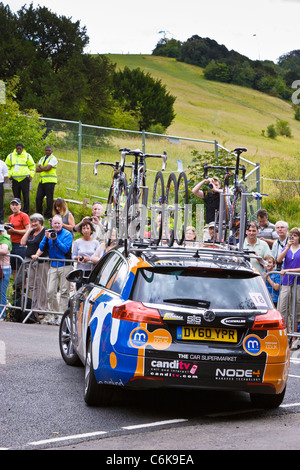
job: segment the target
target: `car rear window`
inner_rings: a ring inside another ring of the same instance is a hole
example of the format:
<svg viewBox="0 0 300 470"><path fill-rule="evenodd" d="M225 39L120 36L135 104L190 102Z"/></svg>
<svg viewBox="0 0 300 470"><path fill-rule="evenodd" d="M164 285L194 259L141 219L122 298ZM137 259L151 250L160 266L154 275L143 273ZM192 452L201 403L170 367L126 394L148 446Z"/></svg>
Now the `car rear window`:
<svg viewBox="0 0 300 470"><path fill-rule="evenodd" d="M187 269L181 270L159 270L155 269L142 269L138 270L132 295L132 300L138 300L145 303L168 304L172 304L205 308L228 309L239 309L243 310L252 309L267 309L272 308L272 304L268 292L264 283L260 276L252 276L245 274L243 277L235 271L208 271Z"/></svg>

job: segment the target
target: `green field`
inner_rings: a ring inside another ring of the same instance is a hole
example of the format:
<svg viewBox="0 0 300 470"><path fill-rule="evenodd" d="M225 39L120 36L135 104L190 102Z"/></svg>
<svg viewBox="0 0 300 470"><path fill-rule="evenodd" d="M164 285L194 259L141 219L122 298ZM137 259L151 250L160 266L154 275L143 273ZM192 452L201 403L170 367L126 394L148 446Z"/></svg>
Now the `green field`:
<svg viewBox="0 0 300 470"><path fill-rule="evenodd" d="M291 102L285 102L277 98L243 87L204 80L202 68L178 62L174 59L145 55L109 55L110 60L120 68L127 66L133 68L139 67L155 78L160 79L170 93L176 96L175 107L176 118L167 131L167 135L212 141L217 140L219 144L231 150L238 146L244 146L249 149L245 156L248 160L261 165L261 176L271 179L273 175L273 168L278 166L283 160L287 160L293 155L298 154L300 146L300 123L294 119L294 113ZM119 159L118 148L124 146L134 148L141 147L141 138L132 134L115 133L108 146L90 147L83 147L82 158L82 181L80 194L70 192L67 187L76 188L77 174L77 151L66 154L57 149L57 157L73 161L75 165L61 162L59 166L59 183L55 194L61 193L67 197L82 200L85 196L96 195L106 197L112 174L110 170L105 170L95 178L92 172L92 165L96 158L113 161ZM213 150L211 145L180 141L179 145L162 138L148 138L146 142L146 151L160 153L167 149L168 155L167 171L177 171L177 159L182 159L185 170L192 160L191 152L194 148L200 151ZM280 136L273 140L263 136L262 132L271 124L275 124L278 119L287 121L292 131L292 139ZM263 192L268 192L272 197L276 197L276 184L263 180ZM160 163L152 161L149 166L149 186L154 178L155 170L159 169ZM68 178L67 184L63 176Z"/></svg>

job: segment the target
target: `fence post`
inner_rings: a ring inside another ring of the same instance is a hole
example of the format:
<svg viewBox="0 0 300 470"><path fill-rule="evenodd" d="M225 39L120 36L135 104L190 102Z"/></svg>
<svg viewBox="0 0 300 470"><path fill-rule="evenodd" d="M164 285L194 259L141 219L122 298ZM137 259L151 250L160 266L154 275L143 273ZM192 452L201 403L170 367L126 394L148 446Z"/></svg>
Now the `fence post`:
<svg viewBox="0 0 300 470"><path fill-rule="evenodd" d="M215 157L218 158L218 143L216 139L214 142L215 153Z"/></svg>
<svg viewBox="0 0 300 470"><path fill-rule="evenodd" d="M261 192L260 175L260 164L258 163L256 163L256 189L257 193L259 193ZM261 202L259 198L257 200L257 210L260 210L261 208Z"/></svg>
<svg viewBox="0 0 300 470"><path fill-rule="evenodd" d="M146 146L146 137L145 130L142 130L142 152L145 153L147 152L145 152Z"/></svg>
<svg viewBox="0 0 300 470"><path fill-rule="evenodd" d="M82 123L83 122L79 121L78 125L78 164L77 183L77 190L80 191L81 183L81 160L82 142Z"/></svg>

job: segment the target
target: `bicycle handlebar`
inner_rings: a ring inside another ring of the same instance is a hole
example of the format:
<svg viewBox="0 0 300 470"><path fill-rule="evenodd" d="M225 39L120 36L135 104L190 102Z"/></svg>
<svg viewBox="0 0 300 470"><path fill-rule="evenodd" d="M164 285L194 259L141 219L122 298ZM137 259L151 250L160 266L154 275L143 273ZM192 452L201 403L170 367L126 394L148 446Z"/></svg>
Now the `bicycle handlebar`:
<svg viewBox="0 0 300 470"><path fill-rule="evenodd" d="M99 165L103 165L110 166L115 168L116 171L118 169L122 166L119 163L119 162L112 163L108 162L100 162L98 158L95 162L94 167L94 175L97 175L97 168ZM124 165L124 167L131 168L132 168L132 165Z"/></svg>
<svg viewBox="0 0 300 470"><path fill-rule="evenodd" d="M131 156L148 158L149 157L158 158L162 158L163 160L162 171L164 171L166 167L167 156L167 152L164 151L163 154L143 154L143 152L139 149L134 150L126 148L122 148L119 150L121 153L121 165L122 167L125 163L125 159L126 155L131 155Z"/></svg>
<svg viewBox="0 0 300 470"><path fill-rule="evenodd" d="M215 169L222 170L227 173L229 173L230 170L236 170L236 167L222 166L216 166L204 164L204 176L205 180L207 178L207 174L209 169ZM242 175L243 181L246 181L245 174L246 176L246 167L243 165L238 168L238 171L242 171Z"/></svg>
<svg viewBox="0 0 300 470"><path fill-rule="evenodd" d="M145 159L146 158L150 157L157 158L161 158L163 159L162 170L163 171L164 171L166 167L167 157L167 152L163 151L165 152L162 154L144 154Z"/></svg>

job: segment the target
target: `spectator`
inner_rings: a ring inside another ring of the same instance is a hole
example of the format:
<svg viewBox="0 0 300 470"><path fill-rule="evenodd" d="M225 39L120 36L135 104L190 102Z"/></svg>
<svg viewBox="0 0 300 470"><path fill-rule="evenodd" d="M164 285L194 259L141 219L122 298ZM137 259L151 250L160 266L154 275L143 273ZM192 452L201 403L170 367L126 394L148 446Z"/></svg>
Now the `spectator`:
<svg viewBox="0 0 300 470"><path fill-rule="evenodd" d="M91 259L91 260L93 264L97 264L98 262L102 257L105 253L105 248L106 250L105 243L100 243L102 244L99 244Z"/></svg>
<svg viewBox="0 0 300 470"><path fill-rule="evenodd" d="M250 222L249 226L246 231L246 239L245 237L243 248L250 251L254 251L256 256L260 258L258 259L254 258L250 258L250 261L253 267L261 274L263 273L265 265L264 260L265 256L270 254L270 250L268 244L262 240L257 237L258 233L258 225L254 222Z"/></svg>
<svg viewBox="0 0 300 470"><path fill-rule="evenodd" d="M300 276L297 276L296 286L294 287L295 276L288 273L300 273L300 228L292 228L289 233L287 244L279 255L277 259L279 263L283 261L283 267L279 274L283 275L282 280L282 284L279 296L278 305L278 309L284 317L286 322L287 328L289 333L293 332L297 330L297 325L293 325L292 312L294 289L296 287L296 303L295 320L298 325L300 324Z"/></svg>
<svg viewBox="0 0 300 470"><path fill-rule="evenodd" d="M265 279L266 285L267 287L275 307L277 307L281 278L279 273L275 273L269 274L270 273L274 271L275 271L276 266L276 262L275 258L271 255L266 255L264 259L266 261L267 265L265 270L263 273L263 278Z"/></svg>
<svg viewBox="0 0 300 470"><path fill-rule="evenodd" d="M5 162L8 168L8 176L12 181L12 189L14 198L21 198L21 192L23 196L24 209L23 209L26 214L29 214L30 202L30 183L35 173L35 164L33 159L31 155L25 151L24 147L22 143L18 143L15 150L10 154L6 158Z"/></svg>
<svg viewBox="0 0 300 470"><path fill-rule="evenodd" d="M4 202L4 183L8 178L8 169L6 164L4 161L0 160L0 224L3 224L4 222L4 206L3 208Z"/></svg>
<svg viewBox="0 0 300 470"><path fill-rule="evenodd" d="M279 272L281 270L283 262L279 263L278 264L277 258L278 256L286 245L288 238L288 229L289 227L287 222L281 221L277 221L275 225L275 229L277 234L279 238L275 241L272 247L271 253L274 257L276 261L276 268Z"/></svg>
<svg viewBox="0 0 300 470"><path fill-rule="evenodd" d="M62 220L62 228L66 229L73 233L74 225L75 227L75 222L73 214L68 210L67 204L63 198L59 197L54 201L53 208L53 216L57 214L61 216Z"/></svg>
<svg viewBox="0 0 300 470"><path fill-rule="evenodd" d="M261 209L257 211L257 216L259 229L257 237L267 243L271 249L275 241L279 238L277 232L276 234L275 226L269 222L267 210Z"/></svg>
<svg viewBox="0 0 300 470"><path fill-rule="evenodd" d="M9 217L9 224L12 224L12 227L5 223L5 228L7 232L11 237L12 247L11 254L20 256L21 258L25 257L26 248L20 244L21 240L23 236L29 228L30 221L29 216L25 213L21 211L21 200L18 198L13 198L10 204L10 208L12 213ZM16 257L11 257L11 265L13 274L15 280L17 271L21 265L21 261Z"/></svg>
<svg viewBox="0 0 300 470"><path fill-rule="evenodd" d="M49 255L51 263L48 275L48 286L47 291L48 309L57 312L63 312L68 308L69 294L69 283L66 279L66 275L72 270L72 266L70 263L66 263L65 260L71 259L71 251L73 239L72 235L69 231L62 227L62 219L60 215L55 215L52 220L52 230L46 230L45 235L39 246L36 254L30 257L35 260L42 255L48 243ZM58 290L60 293L60 302L58 302L57 297ZM53 321L53 317L51 320L46 318L46 321Z"/></svg>
<svg viewBox="0 0 300 470"><path fill-rule="evenodd" d="M0 317L2 321L6 318L6 314L5 307L7 303L7 291L11 275L11 270L10 261L9 254L12 248L12 244L10 238L10 236L5 234L4 229L4 225L0 225L0 265L2 269L3 276L0 280L0 312Z"/></svg>
<svg viewBox="0 0 300 470"><path fill-rule="evenodd" d="M50 261L44 260L38 260L35 262L31 262L27 275L28 277L28 288L29 296L31 299L31 307L33 311L43 311L47 310L47 298L45 294L47 291L47 278L50 265ZM30 226L24 235L21 240L21 245L26 246L25 259L28 263L32 260L32 256L37 252L39 246L45 235L44 218L41 214L36 213L30 216ZM43 252L43 258L48 258L49 255L47 243Z"/></svg>
<svg viewBox="0 0 300 470"><path fill-rule="evenodd" d="M91 259L94 265L95 264L100 260L103 255L113 248L118 244L118 241L116 237L116 229L112 229L111 234L111 236L109 231L108 234L108 240L110 240L110 244L108 245L104 243L99 244L99 245Z"/></svg>
<svg viewBox="0 0 300 470"><path fill-rule="evenodd" d="M197 241L197 237L196 230L193 226L187 226L185 232L185 237L184 246L195 246L195 242Z"/></svg>
<svg viewBox="0 0 300 470"><path fill-rule="evenodd" d="M43 214L43 201L46 196L46 201L45 218L49 219L52 217L53 199L55 185L57 182L57 177L56 170L58 161L53 154L53 148L49 145L45 147L45 156L40 159L36 167L36 171L39 175L39 182L36 194L36 209L37 213Z"/></svg>
<svg viewBox="0 0 300 470"><path fill-rule="evenodd" d="M92 206L92 217L87 217L89 216L84 217L81 222L74 227L74 232L78 232L79 228L83 221L90 220L93 224L93 233L91 234L91 238L94 239L98 240L100 243L104 242L105 234L105 229L102 223L102 221L101 217L104 212L103 207L101 202L94 202Z"/></svg>
<svg viewBox="0 0 300 470"><path fill-rule="evenodd" d="M222 191L220 181L216 176L212 178L207 178L203 180L195 186L192 190L193 194L204 200L205 212L205 223L208 224L215 220L215 212L219 210L220 200L220 194ZM209 185L210 191L204 191L200 188L206 183Z"/></svg>
<svg viewBox="0 0 300 470"><path fill-rule="evenodd" d="M78 268L82 268L85 278L89 277L92 269L93 264L91 259L99 245L98 241L92 239L92 234L94 231L94 227L92 222L84 219L79 226L79 231L82 235L82 238L76 240L73 245L72 258L78 262ZM77 290L82 284L77 283Z"/></svg>

